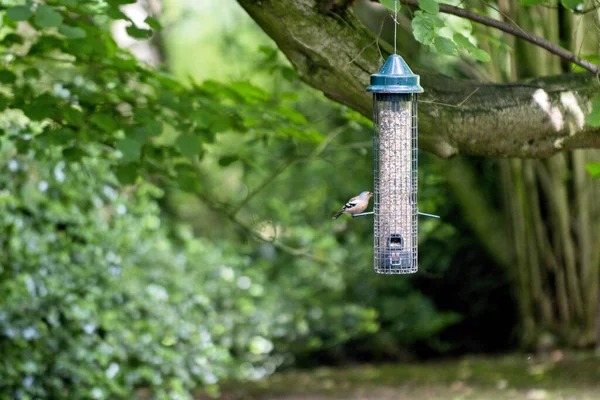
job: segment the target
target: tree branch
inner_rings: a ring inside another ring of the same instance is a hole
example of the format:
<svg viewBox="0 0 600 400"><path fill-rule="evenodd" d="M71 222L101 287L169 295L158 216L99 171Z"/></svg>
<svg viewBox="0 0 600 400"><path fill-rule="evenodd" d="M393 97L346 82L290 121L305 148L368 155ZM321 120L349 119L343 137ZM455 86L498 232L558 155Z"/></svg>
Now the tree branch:
<svg viewBox="0 0 600 400"><path fill-rule="evenodd" d="M591 109L591 100L598 92L593 73L567 74L554 77L545 77L517 84L499 85L451 78L413 68L421 77L421 83L426 92L420 96L419 119L419 142L421 147L442 157L464 154L539 158L549 156L563 150L579 148L600 148L600 129L584 125L583 118ZM320 0L237 0L240 4L277 44L294 66L302 80L321 91L330 98L348 106L371 118L372 96L366 93L370 75L378 70L382 60L373 35L350 11L340 14L324 13L319 10Z"/></svg>
<svg viewBox="0 0 600 400"><path fill-rule="evenodd" d="M590 62L579 57L575 54L567 50L544 39L525 31L519 27L508 24L502 21L487 17L477 13L473 12L455 6L439 3L440 12L454 15L488 26L492 27L522 39L542 48L591 72L598 74L600 73L600 67ZM400 0L400 3L414 7L418 7L418 0Z"/></svg>
<svg viewBox="0 0 600 400"><path fill-rule="evenodd" d="M296 257L301 257L306 258L316 263L323 265L337 265L337 263L329 259L320 257L310 253L308 249L300 249L284 244L275 237L273 239L269 239L259 232L252 226L244 222L234 214L228 210L227 206L218 203L203 194L197 193L196 197L205 203L205 205L212 210L219 213L227 218L244 231L256 239L269 244L289 255Z"/></svg>

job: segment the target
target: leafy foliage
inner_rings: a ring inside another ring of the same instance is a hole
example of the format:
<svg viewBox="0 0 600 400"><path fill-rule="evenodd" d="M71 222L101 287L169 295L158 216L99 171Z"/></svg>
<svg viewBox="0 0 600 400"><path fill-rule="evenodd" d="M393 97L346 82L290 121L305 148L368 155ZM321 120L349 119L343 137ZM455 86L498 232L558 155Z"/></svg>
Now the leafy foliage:
<svg viewBox="0 0 600 400"><path fill-rule="evenodd" d="M397 347L428 340L459 318L453 313L439 313L433 303L406 281L392 287L372 276L368 221L330 226L322 218L371 180L369 145L354 146L370 134L370 124L361 116L302 91L295 73L273 48L263 48L260 68L281 81L271 91L244 80L229 83L182 81L138 62L130 53L118 47L107 29L114 19L128 20L127 34L137 39L149 39L153 31L136 26L118 7L131 0L89 1L58 0L38 3L3 2L0 8L5 24L0 32L0 46L5 54L0 71L0 131L2 152L0 156L0 264L2 303L0 318L0 350L4 356L0 366L0 398L131 398L133 391L149 389L155 398L188 398L190 389L200 385L213 390L225 379L258 379L274 371L276 367L317 352L334 352L350 341L370 336L382 326ZM388 339L369 344L387 351ZM145 20L152 29L161 29L158 20ZM178 217L193 226L193 232L179 223ZM439 24L429 13L424 22ZM449 46L437 37L436 46Z"/></svg>
<svg viewBox="0 0 600 400"><path fill-rule="evenodd" d="M451 37L445 36L441 33L443 29L448 30L449 28L442 18L438 17L439 11L439 3L435 0L419 0L419 6L420 10L415 12L412 21L413 34L416 40L421 43L435 49L442 54L455 56L459 54L459 50L463 50L478 61L486 62L490 61L490 57L488 53L474 45L468 38L461 33L457 32Z"/></svg>
<svg viewBox="0 0 600 400"><path fill-rule="evenodd" d="M347 338L374 327L374 313L340 300L340 276L307 287L302 279L284 276L272 281L257 262L230 247L196 239L185 228L177 229L178 250L168 236L168 228L162 225L154 198L161 195L160 190L148 184L140 183L135 191L119 191L117 182L102 162L65 163L58 154L40 163L20 154L5 141L0 160L3 189L0 193L0 227L4 233L0 241L1 289L4 294L0 316L0 347L3 357L0 367L0 398L61 398L65 392L75 398L128 398L137 387L152 389L156 398L187 398L188 390L202 384L209 388L226 378L257 379L271 372L284 361L291 348L299 349L312 334L325 334L333 340L340 334ZM307 280L314 271L310 264L304 264ZM342 324L346 329L337 332L330 327ZM314 296L323 290L329 294Z"/></svg>
<svg viewBox="0 0 600 400"><path fill-rule="evenodd" d="M9 68L0 72L0 79L6 86L5 96L12 108L21 109L29 121L27 130L32 140L23 141L22 150L32 149L36 151L60 149L74 161L86 155L81 145L92 142L103 145L99 155L110 161L116 169L129 171L127 183L136 175L152 174L161 176L165 181L178 182L178 170L193 168L193 163L201 158L203 145L213 142L216 132L233 131L254 135L276 120L286 126L286 135L302 140L319 141L319 135L308 127L308 121L294 115L291 111L267 121L255 108L258 103L292 111L285 100L271 98L269 94L246 81L229 86L209 81L201 85L192 83L190 89L170 77L140 64L127 52L120 49L102 24L81 22L83 17L89 15L99 18L105 14L120 19L128 19L118 8L119 2L86 2L60 1L57 6L42 4L36 7L32 27L40 29L37 35L11 33L4 36L2 44L12 57ZM32 9L21 5L7 9L6 14L14 23L31 17ZM151 31L139 28L131 20L127 31L133 38L142 39L151 37ZM29 68L32 63L44 63L44 70ZM50 28L56 28L69 40L63 40ZM160 27L156 21L149 20L151 26ZM53 87L43 84L48 80L53 82Z"/></svg>

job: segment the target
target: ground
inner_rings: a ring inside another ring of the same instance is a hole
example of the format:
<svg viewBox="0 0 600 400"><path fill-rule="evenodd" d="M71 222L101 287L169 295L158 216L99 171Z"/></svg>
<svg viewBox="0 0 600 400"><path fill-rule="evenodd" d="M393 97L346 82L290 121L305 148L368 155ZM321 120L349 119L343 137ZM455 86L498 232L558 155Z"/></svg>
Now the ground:
<svg viewBox="0 0 600 400"><path fill-rule="evenodd" d="M290 371L277 374L266 381L241 385L232 385L224 389L221 399L226 400L254 399L259 400L402 400L509 400L513 399L536 400L600 400L600 353L565 353L556 351L543 357L524 354L496 357L475 357L424 363L405 363L374 366L366 365L341 368L321 368L309 371Z"/></svg>

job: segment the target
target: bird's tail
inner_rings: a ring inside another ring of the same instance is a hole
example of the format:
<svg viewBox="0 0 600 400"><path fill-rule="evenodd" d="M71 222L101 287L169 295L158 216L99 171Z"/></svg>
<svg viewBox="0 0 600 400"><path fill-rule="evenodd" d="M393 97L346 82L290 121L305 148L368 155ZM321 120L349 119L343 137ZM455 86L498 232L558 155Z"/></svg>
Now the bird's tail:
<svg viewBox="0 0 600 400"><path fill-rule="evenodd" d="M338 217L342 215L343 211L340 211L336 213L332 218L334 220L338 218Z"/></svg>

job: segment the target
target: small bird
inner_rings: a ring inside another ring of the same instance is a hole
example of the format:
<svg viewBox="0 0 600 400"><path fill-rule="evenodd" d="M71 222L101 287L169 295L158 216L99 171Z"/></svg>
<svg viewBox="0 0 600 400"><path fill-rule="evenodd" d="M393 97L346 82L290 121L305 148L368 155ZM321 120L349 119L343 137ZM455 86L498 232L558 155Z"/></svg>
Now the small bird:
<svg viewBox="0 0 600 400"><path fill-rule="evenodd" d="M334 215L332 219L337 219L341 215L345 213L352 214L358 214L363 212L367 208L369 204L369 200L374 194L368 191L364 191L359 195L351 198L344 206L341 210Z"/></svg>

